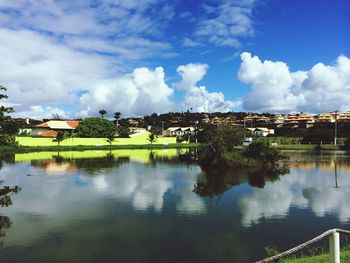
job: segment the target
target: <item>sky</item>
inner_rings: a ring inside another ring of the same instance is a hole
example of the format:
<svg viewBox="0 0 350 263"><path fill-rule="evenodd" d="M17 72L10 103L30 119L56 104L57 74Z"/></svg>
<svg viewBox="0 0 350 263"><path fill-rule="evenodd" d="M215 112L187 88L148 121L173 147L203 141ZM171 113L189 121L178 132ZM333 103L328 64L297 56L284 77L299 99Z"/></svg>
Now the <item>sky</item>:
<svg viewBox="0 0 350 263"><path fill-rule="evenodd" d="M206 0L142 0L0 0L0 84L6 87L9 99L2 103L15 108L15 117L50 118L54 113L66 118L81 118L89 116L97 116L100 109L108 111L107 117L112 117L114 112L121 112L122 117L159 113L188 111L199 112L214 112L241 111L278 113L301 112L317 113L336 110L345 111L350 110L350 3L346 0Z"/></svg>

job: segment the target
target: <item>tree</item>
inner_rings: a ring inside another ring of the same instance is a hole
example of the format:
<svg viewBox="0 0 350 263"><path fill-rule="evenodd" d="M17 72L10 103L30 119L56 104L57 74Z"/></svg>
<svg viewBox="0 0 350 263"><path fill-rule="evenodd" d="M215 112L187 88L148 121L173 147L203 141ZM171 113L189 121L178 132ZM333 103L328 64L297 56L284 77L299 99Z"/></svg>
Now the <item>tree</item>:
<svg viewBox="0 0 350 263"><path fill-rule="evenodd" d="M61 142L65 140L67 138L67 134L66 133L62 131L58 131L55 138L52 141L57 143L58 145L59 148Z"/></svg>
<svg viewBox="0 0 350 263"><path fill-rule="evenodd" d="M215 158L220 158L227 152L233 151L236 145L241 145L244 138L244 128L240 127L233 127L228 124L224 123L225 124L213 125L208 125L202 128L204 129L197 135L201 138L201 141L206 145L205 150L205 154L207 157L211 156Z"/></svg>
<svg viewBox="0 0 350 263"><path fill-rule="evenodd" d="M276 148L272 147L270 143L267 141L257 141L259 142L254 142L250 144L244 152L244 155L249 158L253 159L257 161L261 164L273 166L279 161L281 160L285 160L285 156L281 154L280 153Z"/></svg>
<svg viewBox="0 0 350 263"><path fill-rule="evenodd" d="M154 125L153 125L150 130L150 132L156 135L162 135L162 128L158 126Z"/></svg>
<svg viewBox="0 0 350 263"><path fill-rule="evenodd" d="M107 114L106 110L102 109L99 111L99 115L100 114L103 119L104 117L104 115Z"/></svg>
<svg viewBox="0 0 350 263"><path fill-rule="evenodd" d="M117 129L118 137L123 138L130 138L131 131L130 131L129 127L125 126L121 126L117 127Z"/></svg>
<svg viewBox="0 0 350 263"><path fill-rule="evenodd" d="M82 120L79 125L76 129L75 131L75 135L79 137L92 138L107 138L111 134L116 132L116 128L113 122L106 119L100 118L87 118L83 120Z"/></svg>
<svg viewBox="0 0 350 263"><path fill-rule="evenodd" d="M157 138L157 135L154 133L150 133L148 139L152 145L156 140Z"/></svg>
<svg viewBox="0 0 350 263"><path fill-rule="evenodd" d="M108 131L111 132L107 134L106 138L107 138L106 140L109 144L111 148L113 141L114 143L116 130L112 130L112 129Z"/></svg>
<svg viewBox="0 0 350 263"><path fill-rule="evenodd" d="M13 113L14 111L12 107L8 107L1 105L0 108L0 144L3 145L17 145L15 138L15 135L18 131L18 126L12 119L8 114ZM6 92L8 90L6 88L0 85L0 100L7 99L9 99L7 95L2 93L2 92Z"/></svg>
<svg viewBox="0 0 350 263"><path fill-rule="evenodd" d="M114 118L116 121L116 125L118 128L118 122L120 118L121 114L120 112L115 112L114 114Z"/></svg>

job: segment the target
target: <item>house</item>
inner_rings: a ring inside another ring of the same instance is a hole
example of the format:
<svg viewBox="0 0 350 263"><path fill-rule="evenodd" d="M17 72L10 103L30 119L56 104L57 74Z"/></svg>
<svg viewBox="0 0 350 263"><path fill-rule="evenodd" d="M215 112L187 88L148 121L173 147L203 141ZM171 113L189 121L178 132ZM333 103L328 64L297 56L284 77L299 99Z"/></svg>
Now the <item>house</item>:
<svg viewBox="0 0 350 263"><path fill-rule="evenodd" d="M147 132L146 128L136 127L130 127L131 135L141 134Z"/></svg>
<svg viewBox="0 0 350 263"><path fill-rule="evenodd" d="M265 137L269 135L273 135L274 133L274 129L270 129L262 127L257 127L253 133L256 137Z"/></svg>
<svg viewBox="0 0 350 263"><path fill-rule="evenodd" d="M335 121L335 113L329 112L325 113L319 114L317 120L316 118L316 122L321 123L334 123Z"/></svg>
<svg viewBox="0 0 350 263"><path fill-rule="evenodd" d="M350 111L346 111L348 112L345 112L341 114L338 116L337 121L342 123L346 122L350 122Z"/></svg>
<svg viewBox="0 0 350 263"><path fill-rule="evenodd" d="M73 121L53 120L49 120L51 121L44 122L34 126L32 129L32 136L52 137L56 136L58 131L65 131L70 132L74 131L79 124L79 121Z"/></svg>
<svg viewBox="0 0 350 263"><path fill-rule="evenodd" d="M194 127L171 127L163 131L163 136L170 137L183 136L181 135L188 134L193 134L195 129Z"/></svg>
<svg viewBox="0 0 350 263"><path fill-rule="evenodd" d="M274 133L274 129L270 129L263 127L258 127L256 128L246 128L246 130L250 132L253 136L258 137L265 137L269 135L273 135Z"/></svg>

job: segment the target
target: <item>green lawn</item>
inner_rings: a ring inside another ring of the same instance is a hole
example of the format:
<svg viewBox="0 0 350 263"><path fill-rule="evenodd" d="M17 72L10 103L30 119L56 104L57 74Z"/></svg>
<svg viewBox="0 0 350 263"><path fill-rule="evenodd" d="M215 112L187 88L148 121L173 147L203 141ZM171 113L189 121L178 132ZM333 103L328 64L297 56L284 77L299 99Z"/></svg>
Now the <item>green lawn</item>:
<svg viewBox="0 0 350 263"><path fill-rule="evenodd" d="M70 138L61 142L61 146L105 146L109 145L105 138ZM18 142L20 146L57 146L58 143L52 142L53 138L21 137L16 137L16 141ZM135 136L131 138L116 138L112 144L113 146L124 145L144 145L151 144L148 139L149 133L147 132L142 134ZM158 137L154 144L160 144L164 145L171 144L176 144L176 137Z"/></svg>
<svg viewBox="0 0 350 263"><path fill-rule="evenodd" d="M287 263L328 263L330 262L330 258L329 254L324 254L322 255L310 257L303 257L295 259L288 259L280 262ZM350 250L346 250L341 252L341 262L350 262Z"/></svg>

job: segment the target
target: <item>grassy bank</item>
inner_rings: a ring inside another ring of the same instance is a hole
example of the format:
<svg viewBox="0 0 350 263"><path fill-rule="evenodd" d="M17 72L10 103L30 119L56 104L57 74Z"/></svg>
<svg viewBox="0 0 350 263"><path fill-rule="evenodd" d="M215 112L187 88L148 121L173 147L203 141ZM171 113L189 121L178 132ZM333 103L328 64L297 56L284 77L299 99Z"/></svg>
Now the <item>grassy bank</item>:
<svg viewBox="0 0 350 263"><path fill-rule="evenodd" d="M109 144L105 138L77 138L68 138L61 142L61 146L71 146L69 147L78 146L109 146ZM16 140L20 146L43 147L53 147L57 146L57 143L53 142L53 138L29 137L16 137ZM149 139L149 132L144 133L135 135L130 138L117 138L112 142L112 146L131 145L146 145L150 144ZM154 143L159 145L164 144L164 145L171 144L176 144L176 137L158 137Z"/></svg>
<svg viewBox="0 0 350 263"><path fill-rule="evenodd" d="M107 150L130 149L155 149L178 148L187 148L198 147L198 144L180 143L176 143L176 137L158 137L152 145L148 139L150 134L146 132L130 137L132 138L116 138L110 146L106 139L107 138L70 138L63 140L58 148L57 143L53 142L53 138L27 137L15 137L19 147L5 146L0 146L0 153L21 153L28 152L51 151L74 151L97 150Z"/></svg>
<svg viewBox="0 0 350 263"><path fill-rule="evenodd" d="M330 255L328 254L322 254L322 255L306 257L304 257L293 259L288 259L281 262L285 263L326 263L330 262ZM343 250L341 253L341 262L350 262L350 250Z"/></svg>
<svg viewBox="0 0 350 263"><path fill-rule="evenodd" d="M198 147L198 144L186 144L176 143L174 144L156 144L134 145L112 145L111 147L106 145L100 146L93 145L89 146L80 145L74 146L59 146L61 147L55 146L21 146L17 147L7 146L0 146L0 153L24 153L29 152L52 151L56 152L59 151L75 151L98 150L102 150L107 151L107 150L130 149L162 149L185 148L191 148Z"/></svg>

